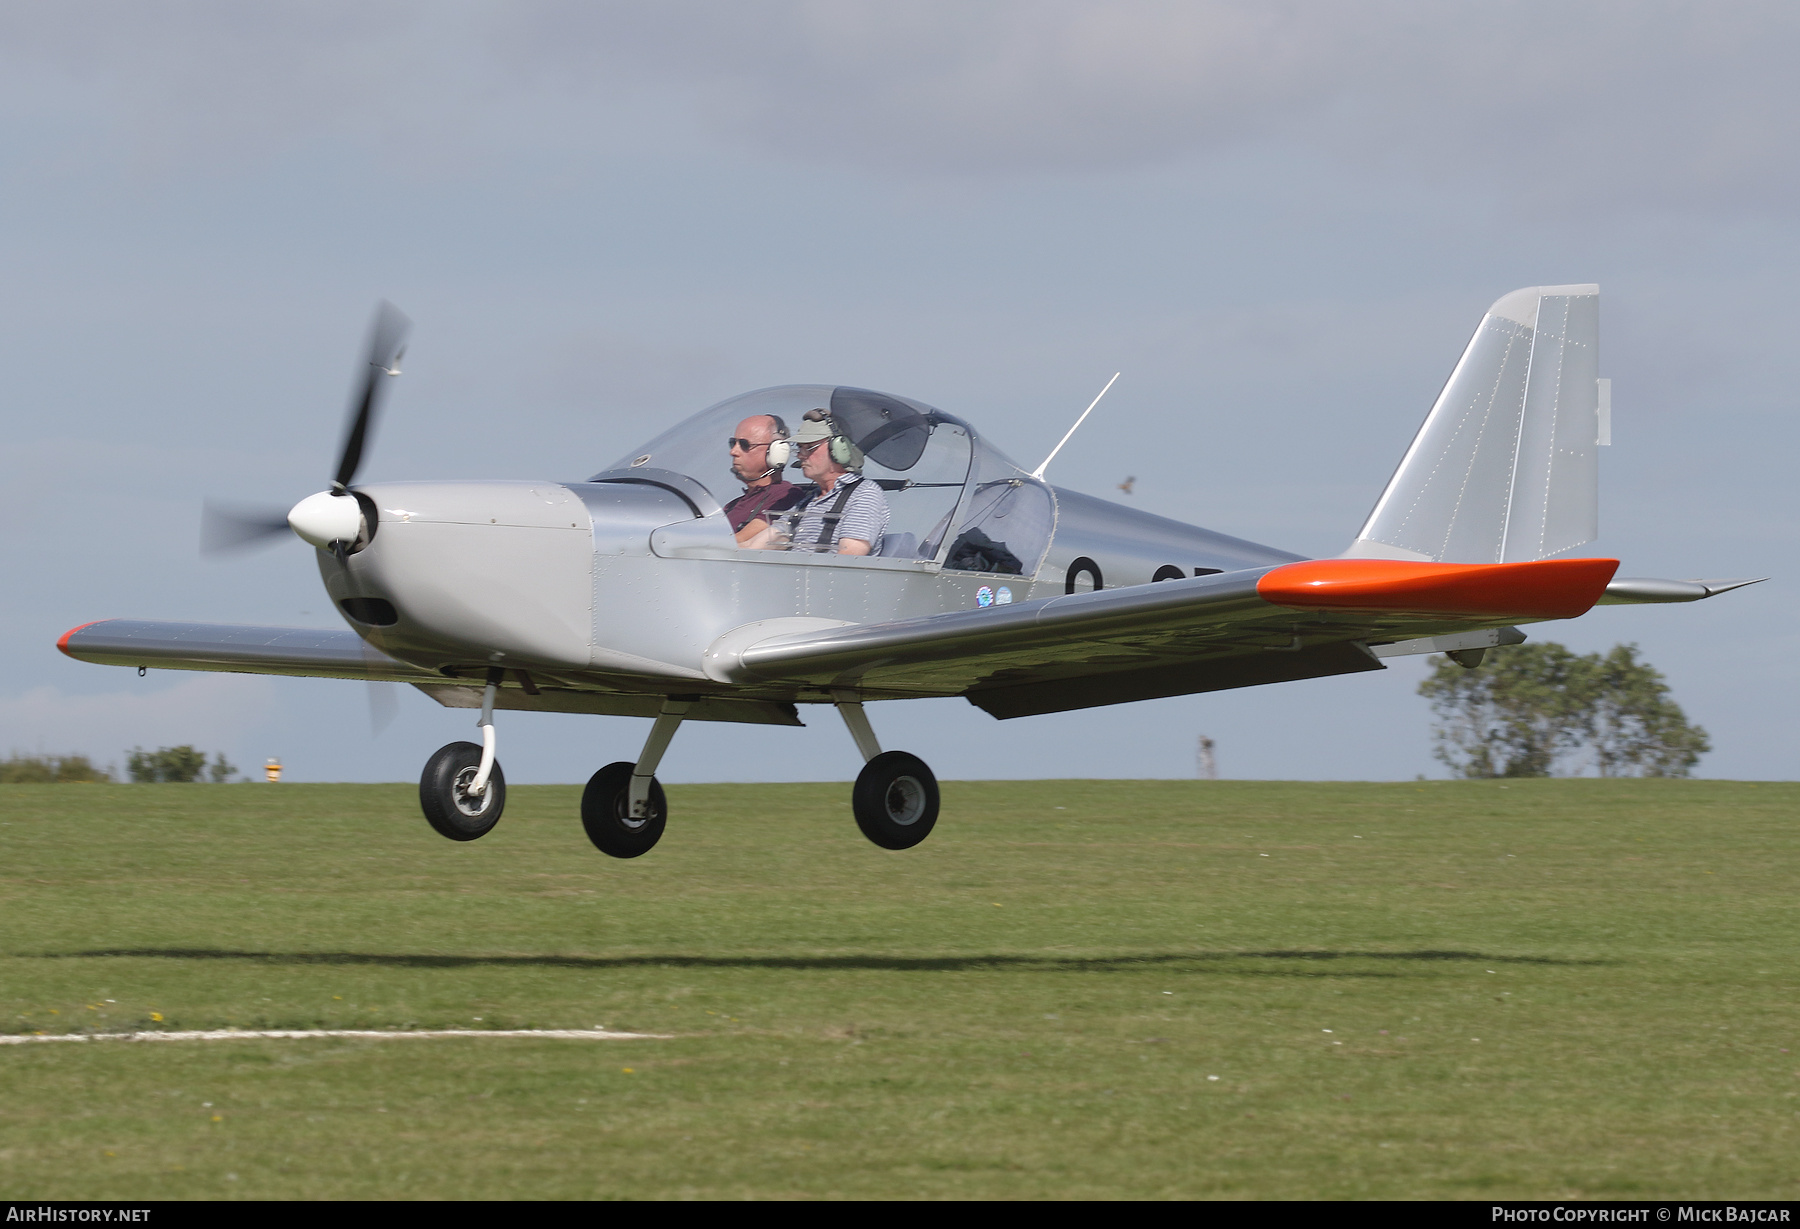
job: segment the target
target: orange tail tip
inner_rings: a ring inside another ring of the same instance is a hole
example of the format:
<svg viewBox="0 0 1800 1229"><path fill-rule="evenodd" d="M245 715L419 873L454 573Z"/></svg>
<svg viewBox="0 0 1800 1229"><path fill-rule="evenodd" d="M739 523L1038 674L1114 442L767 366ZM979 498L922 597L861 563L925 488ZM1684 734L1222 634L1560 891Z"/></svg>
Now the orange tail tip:
<svg viewBox="0 0 1800 1229"><path fill-rule="evenodd" d="M80 631L107 620L97 620L72 628L63 634L57 642L57 648L66 655L70 655L69 642L70 638Z"/></svg>
<svg viewBox="0 0 1800 1229"><path fill-rule="evenodd" d="M1503 618L1561 619L1577 617L1596 605L1619 565L1616 559L1576 559L1481 565L1366 559L1321 559L1285 565L1266 573L1258 582L1258 595L1272 604L1293 607Z"/></svg>

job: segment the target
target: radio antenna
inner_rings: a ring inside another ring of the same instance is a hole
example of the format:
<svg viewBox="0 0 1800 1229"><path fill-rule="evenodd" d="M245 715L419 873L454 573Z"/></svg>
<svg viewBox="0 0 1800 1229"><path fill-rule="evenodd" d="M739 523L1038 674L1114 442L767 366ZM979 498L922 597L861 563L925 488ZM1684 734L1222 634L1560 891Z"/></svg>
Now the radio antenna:
<svg viewBox="0 0 1800 1229"><path fill-rule="evenodd" d="M1121 373L1116 372L1052 451L1030 475L1034 479L1042 479L1048 466L1119 377Z"/></svg>

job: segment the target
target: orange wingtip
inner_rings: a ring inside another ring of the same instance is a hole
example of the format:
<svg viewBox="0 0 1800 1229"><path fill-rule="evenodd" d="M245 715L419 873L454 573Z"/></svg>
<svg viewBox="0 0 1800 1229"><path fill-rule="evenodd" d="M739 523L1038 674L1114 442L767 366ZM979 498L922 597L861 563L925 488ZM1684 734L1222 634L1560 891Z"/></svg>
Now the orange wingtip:
<svg viewBox="0 0 1800 1229"><path fill-rule="evenodd" d="M97 620L72 628L63 634L57 642L57 648L66 655L70 655L69 644L70 638L78 632L84 629L95 625L106 620Z"/></svg>
<svg viewBox="0 0 1800 1229"><path fill-rule="evenodd" d="M1608 559L1575 559L1480 565L1365 559L1321 559L1281 566L1265 574L1258 582L1258 593L1265 601L1282 606L1437 615L1548 619L1577 617L1593 607L1614 575L1619 561Z"/></svg>

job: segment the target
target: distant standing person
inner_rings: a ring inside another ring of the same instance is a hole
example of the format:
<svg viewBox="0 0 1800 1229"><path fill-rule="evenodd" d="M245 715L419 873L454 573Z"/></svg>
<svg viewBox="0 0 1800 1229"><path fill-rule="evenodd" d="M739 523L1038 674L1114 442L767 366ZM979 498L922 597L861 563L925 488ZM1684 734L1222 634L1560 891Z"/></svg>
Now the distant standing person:
<svg viewBox="0 0 1800 1229"><path fill-rule="evenodd" d="M732 472L745 486L744 492L725 505L724 509L738 544L743 545L767 529L774 514L795 506L803 498L800 489L780 476L791 457L788 428L778 416L753 415L739 423L728 447Z"/></svg>

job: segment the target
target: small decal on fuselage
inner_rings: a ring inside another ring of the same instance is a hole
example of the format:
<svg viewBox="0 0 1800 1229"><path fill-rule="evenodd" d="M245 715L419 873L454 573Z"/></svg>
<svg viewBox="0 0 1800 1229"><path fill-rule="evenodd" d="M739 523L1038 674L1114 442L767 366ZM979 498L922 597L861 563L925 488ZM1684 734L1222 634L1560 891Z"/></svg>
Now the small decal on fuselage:
<svg viewBox="0 0 1800 1229"><path fill-rule="evenodd" d="M994 592L989 586L983 586L979 588L976 596L978 605L985 608L992 605L994 601Z"/></svg>
<svg viewBox="0 0 1800 1229"><path fill-rule="evenodd" d="M995 604L1002 605L1010 604L1014 598L1010 587L1001 586L997 591L995 597Z"/></svg>

